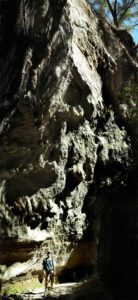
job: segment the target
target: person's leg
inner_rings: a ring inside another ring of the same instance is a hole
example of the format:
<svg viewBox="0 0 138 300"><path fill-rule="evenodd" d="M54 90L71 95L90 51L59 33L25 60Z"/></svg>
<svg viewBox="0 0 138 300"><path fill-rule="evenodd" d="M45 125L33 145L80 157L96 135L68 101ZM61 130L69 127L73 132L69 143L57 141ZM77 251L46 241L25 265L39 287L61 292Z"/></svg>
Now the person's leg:
<svg viewBox="0 0 138 300"><path fill-rule="evenodd" d="M48 286L48 273L46 271L45 278L45 292L47 290Z"/></svg>
<svg viewBox="0 0 138 300"><path fill-rule="evenodd" d="M51 290L53 288L54 280L54 275L52 273L50 277L51 281Z"/></svg>

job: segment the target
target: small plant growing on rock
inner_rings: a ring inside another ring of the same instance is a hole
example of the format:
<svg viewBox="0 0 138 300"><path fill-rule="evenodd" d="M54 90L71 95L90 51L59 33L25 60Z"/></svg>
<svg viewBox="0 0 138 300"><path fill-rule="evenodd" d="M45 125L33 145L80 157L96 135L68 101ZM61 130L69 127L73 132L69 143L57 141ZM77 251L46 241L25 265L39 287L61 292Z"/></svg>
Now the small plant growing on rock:
<svg viewBox="0 0 138 300"><path fill-rule="evenodd" d="M138 122L138 86L134 83L130 83L126 85L125 85L119 97L120 102L119 107L120 108L123 115L123 117L127 118L132 123Z"/></svg>

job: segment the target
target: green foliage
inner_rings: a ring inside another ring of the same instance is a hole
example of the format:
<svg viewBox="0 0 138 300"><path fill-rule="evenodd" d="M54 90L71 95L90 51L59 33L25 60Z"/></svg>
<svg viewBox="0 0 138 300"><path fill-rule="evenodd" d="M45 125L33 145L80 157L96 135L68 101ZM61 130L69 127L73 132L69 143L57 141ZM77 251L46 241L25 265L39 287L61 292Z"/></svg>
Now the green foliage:
<svg viewBox="0 0 138 300"><path fill-rule="evenodd" d="M10 285L10 283L6 285L2 288L2 292L3 296L4 294L9 295L16 294L20 293L25 292L28 290L33 290L37 288L43 288L43 284L39 283L38 278L34 278L32 279L20 282L12 283Z"/></svg>
<svg viewBox="0 0 138 300"><path fill-rule="evenodd" d="M138 85L133 83L130 83L125 86L124 87L121 93L119 98L120 102L126 105L127 105L127 116L130 121L134 123L134 122L138 122Z"/></svg>
<svg viewBox="0 0 138 300"><path fill-rule="evenodd" d="M95 10L101 15L106 17L118 27L123 25L123 26L127 28L132 29L137 26L138 26L138 0L87 0L87 2L89 2L94 10Z"/></svg>

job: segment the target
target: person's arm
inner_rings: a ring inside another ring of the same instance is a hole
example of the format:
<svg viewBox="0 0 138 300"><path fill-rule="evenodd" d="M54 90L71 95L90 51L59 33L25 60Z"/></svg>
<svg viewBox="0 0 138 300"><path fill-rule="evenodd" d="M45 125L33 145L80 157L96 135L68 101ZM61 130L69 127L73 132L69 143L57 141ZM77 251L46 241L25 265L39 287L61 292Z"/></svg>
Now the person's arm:
<svg viewBox="0 0 138 300"><path fill-rule="evenodd" d="M55 264L53 258L52 261L53 270L55 270Z"/></svg>
<svg viewBox="0 0 138 300"><path fill-rule="evenodd" d="M55 264L53 259L51 260L52 270L52 274L55 274Z"/></svg>
<svg viewBox="0 0 138 300"><path fill-rule="evenodd" d="M45 275L46 277L46 272L44 266L45 264L43 259L42 268L44 277Z"/></svg>

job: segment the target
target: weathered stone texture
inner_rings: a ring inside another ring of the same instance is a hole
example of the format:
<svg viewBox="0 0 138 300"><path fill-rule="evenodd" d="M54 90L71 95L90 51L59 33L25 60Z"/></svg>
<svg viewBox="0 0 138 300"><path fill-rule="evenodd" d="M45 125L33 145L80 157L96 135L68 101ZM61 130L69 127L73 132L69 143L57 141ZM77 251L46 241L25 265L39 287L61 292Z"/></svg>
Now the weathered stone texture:
<svg viewBox="0 0 138 300"><path fill-rule="evenodd" d="M99 20L84 0L50 1L46 0L36 1L27 0L14 1L13 11L9 14L10 0L0 2L4 27L0 30L1 57L0 61L1 71L1 82L0 91L1 99L0 154L1 208L0 213L1 227L0 231L2 256L0 263L6 266L7 258L3 252L8 251L8 263L20 263L24 261L18 268L18 273L26 272L40 267L42 258L48 247L54 248L54 253L57 259L59 268L66 265L69 255L77 243L84 239L82 244L90 247L93 258L84 263L96 265L97 255L95 248L99 242L100 221L102 208L107 206L108 201L114 192L126 187L129 172L132 168L133 158L131 140L124 125L120 120L121 114L119 107L119 94L125 83L136 78L137 68L136 63L129 52L121 42L115 31L106 21ZM4 278L8 279L14 275L16 266L10 266L11 273L6 267ZM9 252L5 247L13 240L19 246ZM31 260L29 255L33 255L33 243L37 243L38 249ZM20 256L20 247L27 248L26 255ZM10 38L4 38L8 31ZM13 255L16 248L17 256Z"/></svg>

